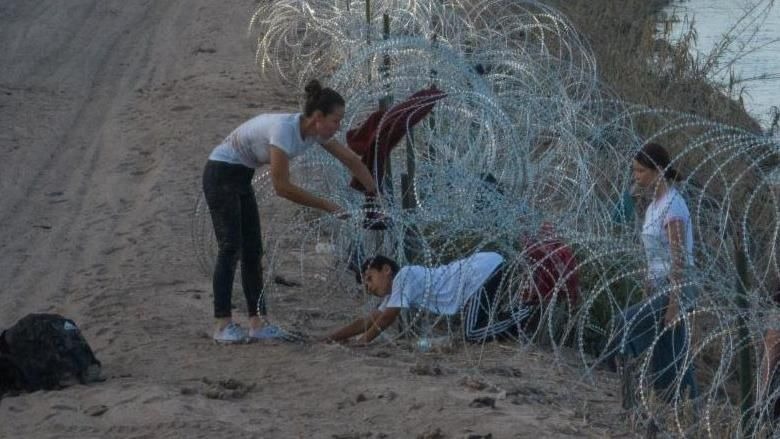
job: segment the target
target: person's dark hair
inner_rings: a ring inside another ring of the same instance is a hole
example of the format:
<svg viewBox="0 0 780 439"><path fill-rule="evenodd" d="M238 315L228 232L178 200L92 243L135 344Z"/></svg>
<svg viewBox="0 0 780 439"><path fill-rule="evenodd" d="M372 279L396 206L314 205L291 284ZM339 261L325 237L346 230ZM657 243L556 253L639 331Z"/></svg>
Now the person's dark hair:
<svg viewBox="0 0 780 439"><path fill-rule="evenodd" d="M365 273L369 268L377 270L381 270L385 265L389 266L394 277L397 274L400 268L398 264L392 259L382 255L377 255L364 261L361 267L361 274Z"/></svg>
<svg viewBox="0 0 780 439"><path fill-rule="evenodd" d="M656 143L647 143L638 151L634 158L640 165L649 169L655 169L663 173L664 178L668 180L681 181L681 176L674 168L670 166L671 160L668 152L664 147Z"/></svg>
<svg viewBox="0 0 780 439"><path fill-rule="evenodd" d="M328 115L338 107L344 107L345 103L344 99L339 93L332 89L327 87L323 88L320 81L313 79L307 83L304 89L305 93L304 116L309 117L317 110L321 111L324 115Z"/></svg>

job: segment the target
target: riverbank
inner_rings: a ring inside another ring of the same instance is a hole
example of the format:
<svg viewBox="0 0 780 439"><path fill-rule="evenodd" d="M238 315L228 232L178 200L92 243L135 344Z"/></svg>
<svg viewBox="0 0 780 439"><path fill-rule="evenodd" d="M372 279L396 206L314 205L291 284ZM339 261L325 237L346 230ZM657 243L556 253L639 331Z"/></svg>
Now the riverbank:
<svg viewBox="0 0 780 439"><path fill-rule="evenodd" d="M739 127L754 133L760 133L761 128L738 101L730 99L697 72L688 48L683 45L673 46L658 36L658 14L672 2L668 0L606 0L595 2L584 0L567 1L553 0L549 2L564 13L591 44L596 57L600 77L605 85L624 101L657 109L668 109L696 115L717 122ZM654 126L647 126L645 133L641 125L636 128L644 135L652 134Z"/></svg>

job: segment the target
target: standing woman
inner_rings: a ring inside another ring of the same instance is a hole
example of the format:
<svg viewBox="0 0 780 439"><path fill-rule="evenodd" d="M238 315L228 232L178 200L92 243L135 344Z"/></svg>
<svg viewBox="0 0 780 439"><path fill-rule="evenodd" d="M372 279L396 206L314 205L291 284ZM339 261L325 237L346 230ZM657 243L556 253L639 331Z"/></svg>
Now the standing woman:
<svg viewBox="0 0 780 439"><path fill-rule="evenodd" d="M696 391L692 367L685 367L691 360L687 356L690 342L687 335L689 323L687 319L672 326L681 314L692 309L694 297L693 289L686 285L686 276L693 265L693 235L690 214L685 201L672 183L681 177L670 165L670 158L666 149L654 142L643 146L633 160L633 175L636 185L641 189L648 192L652 200L645 213L641 236L647 263L646 299L626 310L618 319L618 326L621 331L615 341L620 344L620 353L628 357L637 357L655 342L651 360L652 375L651 380L658 391L666 391L667 400L674 394L668 390L677 377L681 377L681 388L690 387L691 397L696 397Z"/></svg>
<svg viewBox="0 0 780 439"><path fill-rule="evenodd" d="M343 210L337 204L306 191L290 181L290 160L318 144L342 163L369 192L375 192L376 186L369 171L356 154L333 139L340 126L345 110L345 101L337 92L329 88L323 88L318 80L312 80L305 87L306 98L303 113L281 114L261 114L240 125L210 154L203 175L203 189L213 223L218 246L218 254L213 277L214 315L217 321L213 339L219 343L240 343L252 338L272 338L279 328L267 324L265 317L267 313L262 288L262 270L261 266L262 244L258 208L251 182L256 168L269 164L272 184L276 194L298 204L333 213ZM249 319L249 332L232 321L231 310L232 285L237 262L241 259L242 285L246 300Z"/></svg>

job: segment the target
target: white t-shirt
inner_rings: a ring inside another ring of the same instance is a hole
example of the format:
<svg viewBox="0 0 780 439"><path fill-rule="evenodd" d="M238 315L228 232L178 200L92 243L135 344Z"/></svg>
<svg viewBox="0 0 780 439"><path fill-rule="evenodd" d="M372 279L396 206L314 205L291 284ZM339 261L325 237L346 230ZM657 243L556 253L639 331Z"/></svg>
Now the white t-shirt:
<svg viewBox="0 0 780 439"><path fill-rule="evenodd" d="M238 127L229 135L211 153L209 160L238 164L254 169L270 162L270 154L269 145L275 146L282 150L291 159L303 153L315 144L324 142L316 138L302 138L300 128L301 113L291 114L265 114L259 115L245 122Z"/></svg>
<svg viewBox="0 0 780 439"><path fill-rule="evenodd" d="M416 307L425 309L436 314L453 315L459 312L464 303L480 289L488 278L504 260L501 255L491 252L482 252L440 267L431 268L420 266L406 266L400 269L393 281L391 293L380 303L379 309Z"/></svg>
<svg viewBox="0 0 780 439"><path fill-rule="evenodd" d="M659 199L652 202L647 209L642 230L642 239L647 260L649 276L651 278L667 278L671 269L671 253L667 230L667 225L673 221L682 221L684 228L684 263L689 267L693 265L693 237L691 220L689 211L683 198L676 189L671 188Z"/></svg>

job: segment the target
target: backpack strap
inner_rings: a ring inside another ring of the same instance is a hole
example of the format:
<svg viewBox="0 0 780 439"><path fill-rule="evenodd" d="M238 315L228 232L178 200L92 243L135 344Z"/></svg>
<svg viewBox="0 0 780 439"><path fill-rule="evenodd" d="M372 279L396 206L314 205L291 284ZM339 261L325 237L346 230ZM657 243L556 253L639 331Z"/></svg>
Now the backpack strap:
<svg viewBox="0 0 780 439"><path fill-rule="evenodd" d="M4 353L7 354L11 351L10 350L6 341L6 330L4 330L0 335L0 353Z"/></svg>

